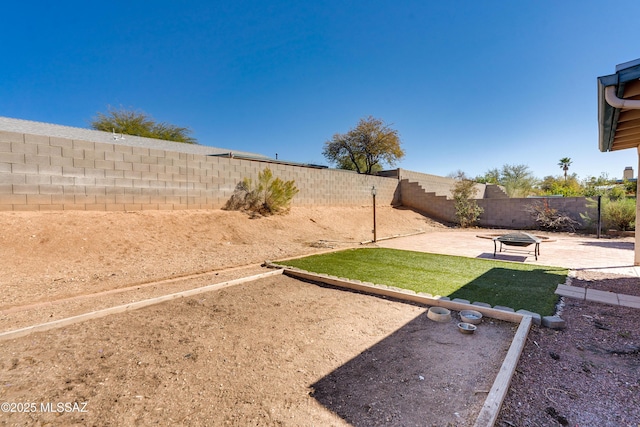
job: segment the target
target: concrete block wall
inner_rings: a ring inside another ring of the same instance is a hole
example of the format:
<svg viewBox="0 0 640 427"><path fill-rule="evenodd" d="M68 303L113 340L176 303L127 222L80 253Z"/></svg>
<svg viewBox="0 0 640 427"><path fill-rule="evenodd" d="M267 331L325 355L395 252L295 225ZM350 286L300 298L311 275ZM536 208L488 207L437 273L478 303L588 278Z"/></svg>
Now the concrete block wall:
<svg viewBox="0 0 640 427"><path fill-rule="evenodd" d="M396 178L358 175L352 172L330 169L320 169L263 161L201 155L124 145L0 131L0 210L120 210L221 208L231 196L237 184L245 178L257 179L259 172L269 167L275 176L285 181L293 179L300 191L293 201L293 205L366 205L371 203L371 186L376 186L378 204L397 204L399 197L397 193L398 182Z"/></svg>
<svg viewBox="0 0 640 427"><path fill-rule="evenodd" d="M407 180L410 182L415 182L421 185L425 192L430 193L435 193L436 195L445 196L451 199L451 190L455 182L455 180L451 178L443 177L411 171L404 169L399 169L399 180Z"/></svg>
<svg viewBox="0 0 640 427"><path fill-rule="evenodd" d="M548 203L549 207L565 213L584 227L587 226L581 218L579 214L588 212L592 218L598 215L593 209L587 206L588 202L586 197L552 197L550 198L522 198L490 199L478 200L478 205L484 209L479 221L480 225L488 227L501 227L519 229L535 228L535 222L527 209L535 204Z"/></svg>
<svg viewBox="0 0 640 427"><path fill-rule="evenodd" d="M256 180L261 171L269 167L275 176L283 180L294 180L299 192L293 200L293 206L371 205L371 187L377 188L377 203L391 205L401 204L441 220L454 222L455 218L454 202L448 197L453 179L399 169L386 172L380 176L370 176L342 170L315 168L270 161L211 156L129 145L0 131L0 211L40 210L70 210L220 209L229 200L237 184L245 178ZM534 224L525 207L540 199L493 198L488 189L478 203L484 210L479 224L491 227L532 228ZM585 198L549 198L550 206L566 212L579 221L579 213L587 211Z"/></svg>
<svg viewBox="0 0 640 427"><path fill-rule="evenodd" d="M492 184L486 184L485 189L484 198L489 199L505 199L509 198L503 187L498 185Z"/></svg>
<svg viewBox="0 0 640 427"><path fill-rule="evenodd" d="M405 179L401 179L400 184L401 204L406 207L412 208L433 218L449 222L455 222L455 215L454 202L443 195L438 195L433 192L427 192L419 183Z"/></svg>
<svg viewBox="0 0 640 427"><path fill-rule="evenodd" d="M551 208L567 213L573 219L580 223L582 227L586 227L579 214L589 212L591 217L596 217L596 213L587 206L588 202L585 197L574 197L572 198L487 198L476 200L477 204L485 210L479 219L479 226L488 227L522 229L531 229L536 228L535 222L527 208L534 204L547 202ZM404 179L400 183L400 189L402 205L424 213L433 218L454 223L456 219L454 201L444 196L438 195L432 192L425 191L421 184Z"/></svg>
<svg viewBox="0 0 640 427"><path fill-rule="evenodd" d="M444 177L401 169L398 169L398 179L401 180L406 179L410 182L415 182L421 185L427 193L434 193L438 196L445 196L449 199L453 198L452 190L456 182L456 180L452 178ZM475 199L481 199L489 197L495 193L486 194L487 185L478 183L475 184L476 192L474 196Z"/></svg>

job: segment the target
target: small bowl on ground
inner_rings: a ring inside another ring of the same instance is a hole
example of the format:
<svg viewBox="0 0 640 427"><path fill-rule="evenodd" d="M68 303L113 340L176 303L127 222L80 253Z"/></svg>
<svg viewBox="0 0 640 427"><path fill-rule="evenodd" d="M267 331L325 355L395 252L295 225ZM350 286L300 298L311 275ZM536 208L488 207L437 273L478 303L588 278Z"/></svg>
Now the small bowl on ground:
<svg viewBox="0 0 640 427"><path fill-rule="evenodd" d="M463 322L476 325L481 323L482 319L482 313L479 312L475 310L463 310L461 311L460 312L460 317L462 321Z"/></svg>
<svg viewBox="0 0 640 427"><path fill-rule="evenodd" d="M428 318L434 321L439 322L447 322L451 320L451 311L443 307L430 307L427 314Z"/></svg>
<svg viewBox="0 0 640 427"><path fill-rule="evenodd" d="M475 325L465 322L462 322L458 323L458 328L461 333L466 334L472 334L476 331L477 327Z"/></svg>

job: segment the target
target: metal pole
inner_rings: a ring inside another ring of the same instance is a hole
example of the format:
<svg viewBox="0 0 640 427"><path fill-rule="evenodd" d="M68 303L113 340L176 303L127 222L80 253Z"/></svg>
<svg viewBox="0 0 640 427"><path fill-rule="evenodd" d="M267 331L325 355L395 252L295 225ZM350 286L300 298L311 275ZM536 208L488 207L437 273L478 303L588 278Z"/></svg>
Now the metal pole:
<svg viewBox="0 0 640 427"><path fill-rule="evenodd" d="M377 240L376 220L376 196L374 191L373 198L373 242L376 242Z"/></svg>
<svg viewBox="0 0 640 427"><path fill-rule="evenodd" d="M601 233L601 200L602 196L600 194L598 197L598 211L597 230L597 237L599 240Z"/></svg>

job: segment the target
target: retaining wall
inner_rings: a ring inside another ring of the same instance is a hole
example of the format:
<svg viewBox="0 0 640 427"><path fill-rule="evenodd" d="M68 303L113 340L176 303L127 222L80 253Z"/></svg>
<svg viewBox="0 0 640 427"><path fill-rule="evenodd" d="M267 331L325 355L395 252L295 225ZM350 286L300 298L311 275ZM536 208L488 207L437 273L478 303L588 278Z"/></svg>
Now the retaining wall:
<svg viewBox="0 0 640 427"><path fill-rule="evenodd" d="M404 169L398 169L398 180L406 180L417 183L428 193L433 193L439 196L445 196L450 198L452 194L451 191L456 181L452 178L444 177L428 174L411 171ZM484 193L484 189L479 189L482 194Z"/></svg>
<svg viewBox="0 0 640 427"><path fill-rule="evenodd" d="M563 212L579 223L582 228L587 226L579 214L588 212L593 219L598 215L594 207L587 207L588 201L586 197L552 197L550 198L488 198L474 200L484 211L478 222L479 226L488 227L523 229L532 229L536 227L534 219L527 210L534 204L547 202L550 208ZM403 179L400 183L401 202L403 206L409 207L426 214L431 217L448 222L455 222L455 210L454 201L444 196L438 195L432 192L426 192L418 183Z"/></svg>
<svg viewBox="0 0 640 427"><path fill-rule="evenodd" d="M223 207L232 194L237 184L245 178L257 179L258 173L269 167L275 176L284 180L293 180L300 191L293 201L293 205L365 205L371 203L371 188L375 185L377 192L377 202L381 204L399 204L398 183L396 178L363 175L342 170L306 167L274 162L192 154L113 143L105 143L0 131L0 210L133 210L156 209L214 209Z"/></svg>
<svg viewBox="0 0 640 427"><path fill-rule="evenodd" d="M256 180L260 171L270 168L275 176L283 180L294 180L299 192L293 200L293 206L371 205L371 187L377 188L377 202L381 205L402 205L415 209L435 218L451 222L455 221L454 201L449 198L454 179L399 169L382 172L379 176L362 175L350 171L297 165L263 159L254 160L198 154L128 145L121 142L109 143L12 132L0 131L0 211L35 210L107 210L220 209L229 200L237 184L245 178ZM485 210L480 219L480 225L491 227L532 228L535 224L525 208L537 199L508 199L499 189L479 184L482 197L476 201ZM569 213L572 218L580 221L579 213L587 211L585 198L549 198L550 206Z"/></svg>
<svg viewBox="0 0 640 427"><path fill-rule="evenodd" d="M580 214L588 213L591 218L597 218L597 209L592 207L588 207L588 200L584 197L553 197L549 198L516 198L492 200L490 204L488 199L478 201L478 205L484 209L484 211L480 218L479 225L489 227L503 227L516 229L525 228L535 228L535 223L531 215L527 210L530 207L535 204L548 203L549 207L565 213L580 224L579 228L584 228L588 226L581 217Z"/></svg>
<svg viewBox="0 0 640 427"><path fill-rule="evenodd" d="M385 176L392 176L398 178L400 181L405 179L409 182L414 182L420 185L426 193L433 193L437 196L444 196L450 199L453 197L452 190L457 180L451 178L411 171L404 169L397 169L390 171L384 171ZM473 196L474 199L483 199L508 198L507 194L501 186L492 184L487 184L475 183L476 192Z"/></svg>

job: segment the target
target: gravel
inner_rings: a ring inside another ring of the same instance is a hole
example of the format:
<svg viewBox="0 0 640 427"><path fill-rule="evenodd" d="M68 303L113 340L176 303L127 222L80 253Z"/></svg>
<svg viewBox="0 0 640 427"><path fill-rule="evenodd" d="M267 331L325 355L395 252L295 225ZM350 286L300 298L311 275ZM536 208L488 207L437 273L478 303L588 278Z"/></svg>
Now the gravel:
<svg viewBox="0 0 640 427"><path fill-rule="evenodd" d="M553 330L534 326L529 335L496 426L639 426L640 419L640 310L566 298L562 300L561 317L568 323L565 330ZM580 270L571 281L572 285L635 295L640 295L640 279Z"/></svg>

